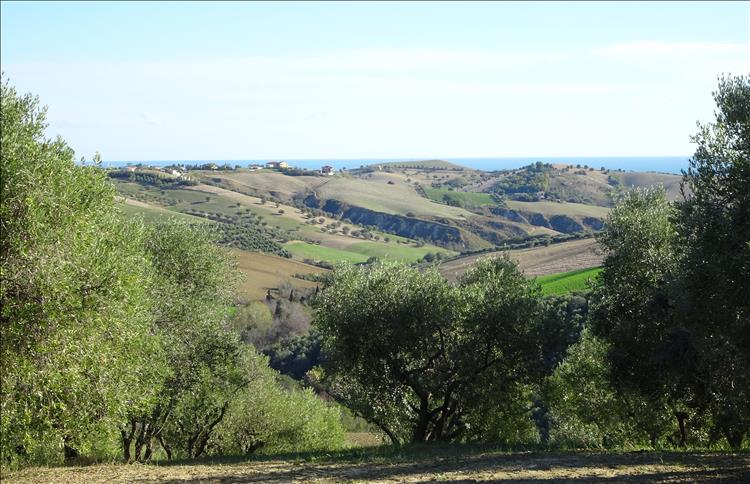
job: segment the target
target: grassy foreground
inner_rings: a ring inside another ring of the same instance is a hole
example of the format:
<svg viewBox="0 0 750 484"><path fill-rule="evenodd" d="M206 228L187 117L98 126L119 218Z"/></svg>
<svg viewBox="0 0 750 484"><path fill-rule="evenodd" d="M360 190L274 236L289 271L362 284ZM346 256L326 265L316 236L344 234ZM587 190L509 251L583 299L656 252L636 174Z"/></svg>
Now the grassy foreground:
<svg viewBox="0 0 750 484"><path fill-rule="evenodd" d="M312 454L247 458L231 458L136 465L115 464L57 468L32 468L2 476L4 482L148 482L159 481L182 482L287 482L291 481L324 482L358 481L373 482L418 482L438 480L535 482L702 482L714 480L729 482L748 482L750 478L750 453L670 452L505 452L487 447L457 446L414 446L403 449L384 447L354 450L331 454Z"/></svg>

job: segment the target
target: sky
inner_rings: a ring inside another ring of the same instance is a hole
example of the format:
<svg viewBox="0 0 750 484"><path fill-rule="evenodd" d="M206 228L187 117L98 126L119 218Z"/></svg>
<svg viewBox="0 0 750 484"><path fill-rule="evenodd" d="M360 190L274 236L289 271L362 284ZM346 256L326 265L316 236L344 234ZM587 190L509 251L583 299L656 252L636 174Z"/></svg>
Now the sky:
<svg viewBox="0 0 750 484"><path fill-rule="evenodd" d="M418 158L565 156L675 156L693 153L690 135L696 132L696 122L713 120L714 103L711 94L721 73L750 74L750 2L380 2L236 2L32 3L1 1L0 8L0 63L5 76L20 92L33 92L48 106L49 136L62 135L80 156L90 157L98 150L105 161L136 160Z"/></svg>

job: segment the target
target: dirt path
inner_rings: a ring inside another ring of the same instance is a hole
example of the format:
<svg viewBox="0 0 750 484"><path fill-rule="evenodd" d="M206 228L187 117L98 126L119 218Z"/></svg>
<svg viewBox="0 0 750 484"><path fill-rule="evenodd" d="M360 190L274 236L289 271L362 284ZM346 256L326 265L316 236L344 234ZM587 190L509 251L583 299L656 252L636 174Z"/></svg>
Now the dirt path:
<svg viewBox="0 0 750 484"><path fill-rule="evenodd" d="M725 482L750 482L750 454L684 453L533 453L467 452L459 448L406 457L392 456L328 459L310 459L303 461L266 460L209 462L166 465L101 465L82 467L31 469L6 476L9 482L297 482L420 482L438 480L473 482L481 481L540 482L702 482L717 480Z"/></svg>

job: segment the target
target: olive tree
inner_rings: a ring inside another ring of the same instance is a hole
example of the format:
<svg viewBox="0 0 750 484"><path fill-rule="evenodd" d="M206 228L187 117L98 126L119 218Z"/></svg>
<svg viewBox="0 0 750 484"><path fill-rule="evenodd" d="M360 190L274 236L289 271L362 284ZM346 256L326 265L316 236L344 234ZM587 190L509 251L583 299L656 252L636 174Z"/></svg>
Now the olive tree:
<svg viewBox="0 0 750 484"><path fill-rule="evenodd" d="M678 204L677 225L680 243L685 248L675 289L675 304L678 319L683 322L699 358L698 377L694 380L693 391L700 396L713 415L717 428L726 438L732 447L738 448L750 430L750 317L750 77L722 77L714 97L717 107L714 122L699 126L699 130L692 140L697 146L683 181L684 200Z"/></svg>
<svg viewBox="0 0 750 484"><path fill-rule="evenodd" d="M234 288L237 280L234 262L225 250L211 244L212 234L203 228L175 220L168 220L150 226L144 246L153 275L149 289L153 333L161 339L164 349L164 365L168 373L158 386L158 394L150 407L132 412L120 429L125 460L148 460L152 455L155 443L159 442L171 458L175 452L192 458L203 454L214 429L225 416L232 395L249 381L236 364L240 355L240 338L228 330L228 311L233 301Z"/></svg>
<svg viewBox="0 0 750 484"><path fill-rule="evenodd" d="M646 402L645 407L637 410L641 413L651 412L654 417L650 426L648 418L643 421L651 442L656 443L667 431L659 417L665 408L673 413L677 423L681 428L687 415L685 405L692 402L688 376L694 365L694 353L687 339L684 328L674 318L670 294L670 285L679 260L676 229L673 220L676 213L674 205L668 201L663 187L642 190L638 189L625 194L609 215L605 229L598 238L605 252L604 266L600 275L601 283L595 288L593 298L592 325L593 333L608 342L609 379L615 391L624 399L629 395L637 395L636 401Z"/></svg>
<svg viewBox="0 0 750 484"><path fill-rule="evenodd" d="M158 339L151 337L147 298L148 262L142 250L143 230L139 223L123 221L114 202L115 191L100 168L75 165L72 149L60 138L51 140L44 137L46 111L32 95L20 95L4 80L1 89L2 137L0 153L0 227L3 235L0 241L0 331L0 371L3 380L0 401L0 432L2 436L2 458L5 465L40 460L39 453L46 453L46 460L55 460L55 449L64 449L65 458L74 458L87 432L106 421L114 423L123 418L128 408L142 405L153 396L153 382L161 378L161 368L147 362L160 360Z"/></svg>
<svg viewBox="0 0 750 484"><path fill-rule="evenodd" d="M336 269L332 284L322 293L316 313L316 325L321 332L328 361L326 379L328 392L380 428L395 442L451 441L466 438L470 420L474 423L477 412L487 412L487 402L494 402L497 409L519 394L519 386L530 383L542 362L537 333L539 312L536 286L521 275L515 264L504 258L482 260L454 286L449 283L433 268L425 271L392 262L376 263L368 267L341 266Z"/></svg>
<svg viewBox="0 0 750 484"><path fill-rule="evenodd" d="M670 408L677 420L681 445L687 442L686 420L691 412L699 422L707 411L713 417L713 440L722 434L732 448L740 448L750 428L750 332L750 110L750 83L747 77L720 78L718 91L714 95L718 107L714 124L701 125L693 141L698 145L682 184L683 200L674 205L667 202L663 190L631 193L611 214L606 229L600 239L607 253L594 316L594 331L610 343L611 379L615 387L636 391L657 410L660 405Z"/></svg>

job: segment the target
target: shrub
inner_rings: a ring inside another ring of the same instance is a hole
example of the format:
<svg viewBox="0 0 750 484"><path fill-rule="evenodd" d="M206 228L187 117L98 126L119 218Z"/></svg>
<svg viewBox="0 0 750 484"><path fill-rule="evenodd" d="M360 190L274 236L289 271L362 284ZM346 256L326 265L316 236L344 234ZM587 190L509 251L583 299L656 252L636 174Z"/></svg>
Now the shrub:
<svg viewBox="0 0 750 484"><path fill-rule="evenodd" d="M231 404L227 416L217 429L217 435L213 443L216 454L249 454L259 451L266 453L314 451L319 450L333 450L345 448L345 433L341 421L339 410L320 399L309 389L297 389L285 390L280 387L277 373L266 366L265 358L258 358L253 362L255 376L250 384Z"/></svg>

